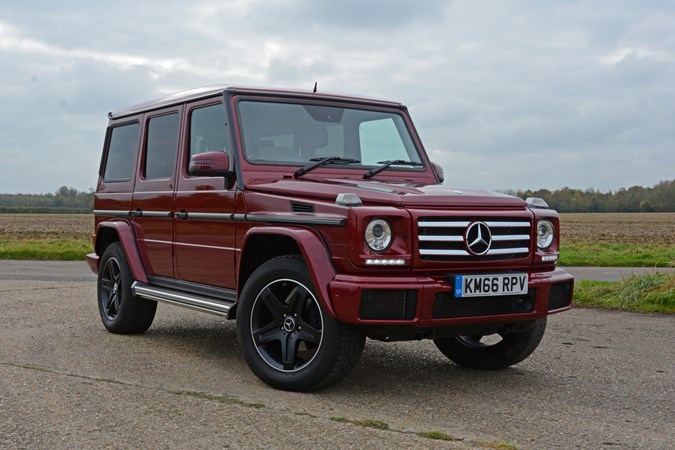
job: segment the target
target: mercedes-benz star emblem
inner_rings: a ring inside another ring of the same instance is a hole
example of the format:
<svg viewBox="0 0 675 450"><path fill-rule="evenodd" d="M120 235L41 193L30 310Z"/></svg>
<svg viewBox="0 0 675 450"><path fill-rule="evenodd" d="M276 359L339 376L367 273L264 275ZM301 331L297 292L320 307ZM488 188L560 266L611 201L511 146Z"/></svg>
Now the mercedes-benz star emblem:
<svg viewBox="0 0 675 450"><path fill-rule="evenodd" d="M473 254L478 256L486 254L489 250L492 242L490 228L483 222L473 222L467 227L465 235L465 240L468 251Z"/></svg>
<svg viewBox="0 0 675 450"><path fill-rule="evenodd" d="M294 331L296 327L296 325L295 321L292 317L288 316L283 322L283 330L288 333L290 333Z"/></svg>

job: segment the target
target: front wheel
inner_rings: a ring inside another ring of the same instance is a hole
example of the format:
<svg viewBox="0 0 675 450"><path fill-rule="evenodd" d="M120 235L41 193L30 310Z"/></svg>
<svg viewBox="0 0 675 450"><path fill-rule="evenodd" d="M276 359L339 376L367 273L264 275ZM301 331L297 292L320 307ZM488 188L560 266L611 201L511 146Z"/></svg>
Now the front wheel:
<svg viewBox="0 0 675 450"><path fill-rule="evenodd" d="M264 382L275 388L292 391L308 391L324 387L337 381L345 375L361 355L366 337L356 328L333 319L323 310L304 262L299 256L289 255L273 259L260 266L247 281L242 292L237 314L237 326L240 343L244 357L251 370Z"/></svg>
<svg viewBox="0 0 675 450"><path fill-rule="evenodd" d="M544 334L546 326L546 317L537 321L528 329L522 332L499 335L461 335L448 338L435 339L435 344L444 355L457 364L468 368L490 370L505 368L525 360L538 346Z"/></svg>

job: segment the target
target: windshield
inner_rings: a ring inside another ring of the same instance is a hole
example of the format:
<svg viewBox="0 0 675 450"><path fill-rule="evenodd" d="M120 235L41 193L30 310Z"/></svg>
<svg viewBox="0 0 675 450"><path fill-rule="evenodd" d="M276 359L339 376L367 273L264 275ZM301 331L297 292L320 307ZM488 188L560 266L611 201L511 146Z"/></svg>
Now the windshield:
<svg viewBox="0 0 675 450"><path fill-rule="evenodd" d="M252 101L245 100L238 103L238 108L244 144L245 157L250 163L304 165L317 158L347 158L360 161L360 166L377 166L381 160L401 160L422 163L420 156L414 145L402 116L398 114L379 111L307 104ZM414 167L405 167L398 170L415 170ZM359 164L338 166L353 168Z"/></svg>

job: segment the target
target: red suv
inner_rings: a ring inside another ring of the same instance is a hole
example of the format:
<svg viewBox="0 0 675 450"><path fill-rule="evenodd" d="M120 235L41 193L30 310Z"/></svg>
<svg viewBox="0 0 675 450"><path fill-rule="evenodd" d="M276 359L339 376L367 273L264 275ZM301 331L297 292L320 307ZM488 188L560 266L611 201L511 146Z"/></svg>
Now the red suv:
<svg viewBox="0 0 675 450"><path fill-rule="evenodd" d="M98 305L103 324L112 333L142 333L150 327L159 301L236 319L239 341L247 364L260 379L278 389L305 391L327 386L345 375L361 355L366 337L386 341L432 339L441 352L457 364L470 368L499 369L518 363L533 353L544 333L547 315L571 308L573 278L555 265L559 254L559 218L539 199L524 200L501 194L444 186L442 169L428 159L405 106L389 101L326 94L221 86L188 91L110 113L95 200L95 252L86 257L98 276Z"/></svg>

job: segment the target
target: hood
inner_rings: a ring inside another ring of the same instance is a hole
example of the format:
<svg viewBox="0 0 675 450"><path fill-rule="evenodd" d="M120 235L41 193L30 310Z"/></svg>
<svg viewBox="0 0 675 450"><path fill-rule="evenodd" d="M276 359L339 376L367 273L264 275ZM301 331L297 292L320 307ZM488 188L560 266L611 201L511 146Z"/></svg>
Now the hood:
<svg viewBox="0 0 675 450"><path fill-rule="evenodd" d="M286 195L301 198L311 198L332 201L341 193L353 193L359 196L364 205L382 205L406 207L444 208L490 208L521 209L526 207L525 201L516 197L484 190L458 188L445 185L421 185L386 183L374 181L343 179L326 179L318 180L306 177L299 179L287 179L270 182L248 183L247 190L279 195Z"/></svg>

